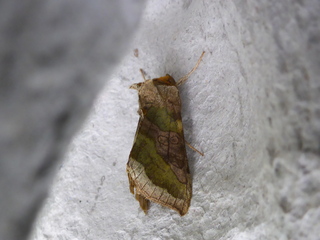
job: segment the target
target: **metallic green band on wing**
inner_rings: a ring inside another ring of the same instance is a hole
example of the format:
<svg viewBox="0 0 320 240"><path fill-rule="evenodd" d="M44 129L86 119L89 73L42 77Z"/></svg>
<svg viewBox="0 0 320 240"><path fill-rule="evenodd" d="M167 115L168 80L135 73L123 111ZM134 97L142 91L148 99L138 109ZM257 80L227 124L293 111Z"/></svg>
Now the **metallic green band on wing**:
<svg viewBox="0 0 320 240"><path fill-rule="evenodd" d="M150 107L147 111L146 118L154 124L162 131L169 132L169 131L178 133L181 132L177 123L177 120L182 118L179 116L174 116L173 112L168 112L168 108L164 108Z"/></svg>
<svg viewBox="0 0 320 240"><path fill-rule="evenodd" d="M173 197L181 199L186 199L186 190L187 186L179 181L174 173L169 166L161 156L157 154L155 142L151 139L147 137L142 134L138 134L135 143L131 152L130 157L134 159L143 165L145 169L146 174L151 181L156 185L162 188L167 190Z"/></svg>

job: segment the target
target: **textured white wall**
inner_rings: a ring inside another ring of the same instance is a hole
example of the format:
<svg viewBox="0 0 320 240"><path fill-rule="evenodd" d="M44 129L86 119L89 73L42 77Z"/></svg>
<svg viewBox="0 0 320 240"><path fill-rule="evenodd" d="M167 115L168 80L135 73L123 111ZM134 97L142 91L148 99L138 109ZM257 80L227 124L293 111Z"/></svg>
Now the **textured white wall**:
<svg viewBox="0 0 320 240"><path fill-rule="evenodd" d="M0 0L0 7L0 240L21 240L26 238L43 200L46 196L61 155L66 150L71 138L83 123L97 94L101 89L108 75L113 71L127 48L133 34L136 30L144 4L144 0L121 0L115 1L109 0L40 0Z"/></svg>
<svg viewBox="0 0 320 240"><path fill-rule="evenodd" d="M98 98L86 123L72 143L65 160L61 166L50 196L40 215L31 239L258 239L320 239L320 165L319 150L320 128L320 67L320 4L318 0L282 1L168 1L149 0L140 29L131 45L131 50ZM206 54L199 68L181 88L181 96L183 104L183 119L186 139L206 154L204 158L189 150L188 154L193 180L193 196L189 213L183 217L171 210L152 203L148 216L142 212L129 190L125 167L132 145L138 119L137 92L128 88L133 83L143 81L138 69L142 67L150 78L162 76L167 73L178 79L192 68L203 50ZM134 56L134 49L139 49L139 57Z"/></svg>

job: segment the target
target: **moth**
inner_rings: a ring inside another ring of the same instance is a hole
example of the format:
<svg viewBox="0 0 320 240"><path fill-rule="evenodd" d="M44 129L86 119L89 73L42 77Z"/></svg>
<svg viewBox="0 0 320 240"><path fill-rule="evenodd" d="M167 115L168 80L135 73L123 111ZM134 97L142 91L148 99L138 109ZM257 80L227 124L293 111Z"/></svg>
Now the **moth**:
<svg viewBox="0 0 320 240"><path fill-rule="evenodd" d="M129 182L131 192L139 202L142 209L147 213L150 201L154 202L177 211L182 216L188 212L192 195L192 185L186 152L186 142L184 138L182 121L181 116L181 102L178 87L185 82L196 69L200 63L205 52L203 52L193 69L185 76L180 79L176 82L169 74L160 78L146 79L142 69L140 69L145 82L133 84L130 88L138 90L139 100L139 108L138 112L140 116L133 146L127 164L127 171ZM193 150L197 150L190 146Z"/></svg>

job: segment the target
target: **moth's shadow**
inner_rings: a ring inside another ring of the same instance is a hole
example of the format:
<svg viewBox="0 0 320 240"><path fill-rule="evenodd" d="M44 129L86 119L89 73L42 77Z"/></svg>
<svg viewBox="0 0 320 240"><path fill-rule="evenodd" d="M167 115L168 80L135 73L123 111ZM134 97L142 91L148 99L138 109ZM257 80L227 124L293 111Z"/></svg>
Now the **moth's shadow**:
<svg viewBox="0 0 320 240"><path fill-rule="evenodd" d="M184 131L184 137L187 142L194 147L197 145L196 142L197 141L195 136L193 130L194 119L193 119L196 107L191 104L190 98L188 93L192 87L192 85L190 85L189 79L185 84L179 87L180 95L182 106L182 113L181 111ZM191 149L186 145L187 154L189 163L189 167L191 172L191 176L193 176L195 162L199 155L198 153Z"/></svg>

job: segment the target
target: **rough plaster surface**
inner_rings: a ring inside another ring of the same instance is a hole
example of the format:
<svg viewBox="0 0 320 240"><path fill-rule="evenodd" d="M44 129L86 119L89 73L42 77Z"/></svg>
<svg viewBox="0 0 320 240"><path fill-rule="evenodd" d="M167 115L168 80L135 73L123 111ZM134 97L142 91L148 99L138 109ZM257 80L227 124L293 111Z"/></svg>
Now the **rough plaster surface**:
<svg viewBox="0 0 320 240"><path fill-rule="evenodd" d="M81 125L89 111L94 99L106 80L106 76L112 71L124 54L125 49L137 27L141 12L144 7L144 1L134 0L111 1L99 0L40 0L9 0L0 2L0 191L0 240L17 240L26 239L29 231L44 198L45 198L62 152L66 150L72 136Z"/></svg>
<svg viewBox="0 0 320 240"><path fill-rule="evenodd" d="M320 239L320 160L319 155L320 125L320 67L320 4L318 0L252 1L166 1L149 0L144 14L141 28L131 46L132 51L126 57L97 100L86 124L71 144L65 160L61 166L50 196L38 219L31 239L252 239L281 239L285 240ZM199 68L181 88L181 96L183 104L183 117L186 139L206 154L202 157L192 151L188 151L190 165L193 177L193 196L189 213L183 217L171 210L152 203L148 216L142 212L129 190L125 167L132 144L138 118L137 92L128 88L131 84L142 80L138 68L143 68L149 77L158 77L168 73L178 79L191 69L204 49L206 54ZM134 57L134 49L138 49L139 55Z"/></svg>

